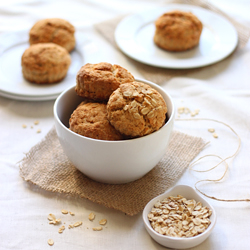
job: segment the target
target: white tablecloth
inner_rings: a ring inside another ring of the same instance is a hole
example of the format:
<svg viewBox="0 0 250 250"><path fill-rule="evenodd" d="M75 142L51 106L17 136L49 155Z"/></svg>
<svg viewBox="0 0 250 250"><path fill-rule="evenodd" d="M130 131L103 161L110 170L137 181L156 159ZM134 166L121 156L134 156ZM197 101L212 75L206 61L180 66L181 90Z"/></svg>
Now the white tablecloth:
<svg viewBox="0 0 250 250"><path fill-rule="evenodd" d="M151 239L144 228L141 214L130 217L118 211L109 209L84 199L71 198L44 191L31 184L25 183L19 175L19 162L34 144L39 142L53 126L53 101L41 101L37 102L13 100L0 96L0 249L51 249L46 240L52 238L55 243L52 249L144 249L165 249ZM218 183L199 184L201 189L210 195L225 199L250 198L250 170L249 166L250 158L250 117L249 113L250 99L250 41L244 48L238 51L234 55L217 66L182 77L176 77L161 85L172 95L177 108L183 106L192 109L201 109L198 117L216 119L228 124L241 136L242 144L239 152L233 160L228 160L229 170L222 182ZM0 33L28 29L38 20L47 17L60 17L68 20L80 31L85 35L89 43L89 51L84 57L85 62L95 63L105 61L118 64L126 68L137 77L142 77L121 52L116 50L93 28L93 24L112 18L157 6L165 2L150 0L131 0L125 1L119 0L74 0L70 1L62 0L14 1L0 1ZM206 198L214 207L218 215L217 223L210 237L194 249L209 250L216 249L221 250L250 249L250 232L249 228L250 218L250 204L246 202L222 202ZM203 121L175 121L175 129L194 135L202 137L210 143L200 155L211 154L217 154L224 158L231 155L236 151L238 144L237 138L228 127L215 122ZM228 1L214 1L214 4L236 20L249 26L250 22L249 9L250 11L250 0ZM199 173L190 170L186 171L176 184L186 184L193 187L197 180L212 178L219 178L223 173L225 166L221 165L211 172ZM53 213L67 224L77 221L83 221L82 227L64 231L61 235L57 232L58 227L48 224L47 215ZM96 226L101 218L105 218L109 221L103 231L98 232L92 231L92 226ZM217 161L212 158L203 161L194 168L202 169L214 166ZM207 130L210 126L215 128L219 138L215 139ZM75 213L74 217L60 214L61 209L66 209ZM96 220L92 223L88 219L89 212L95 212ZM40 121L38 125L33 124L36 120ZM22 128L23 123L27 125L26 129ZM36 133L39 128L42 133ZM190 116L181 115L181 118Z"/></svg>

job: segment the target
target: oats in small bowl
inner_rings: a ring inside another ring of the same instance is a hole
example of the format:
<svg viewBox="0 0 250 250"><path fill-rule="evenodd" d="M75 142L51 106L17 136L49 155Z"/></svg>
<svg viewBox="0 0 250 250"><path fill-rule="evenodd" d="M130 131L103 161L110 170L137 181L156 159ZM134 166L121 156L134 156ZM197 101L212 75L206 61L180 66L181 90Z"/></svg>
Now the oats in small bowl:
<svg viewBox="0 0 250 250"><path fill-rule="evenodd" d="M143 213L143 219L146 229L153 239L163 246L180 249L190 248L198 245L204 241L211 233L216 223L216 214L214 208L205 200L191 187L184 185L179 185L167 192L151 200L145 207Z"/></svg>

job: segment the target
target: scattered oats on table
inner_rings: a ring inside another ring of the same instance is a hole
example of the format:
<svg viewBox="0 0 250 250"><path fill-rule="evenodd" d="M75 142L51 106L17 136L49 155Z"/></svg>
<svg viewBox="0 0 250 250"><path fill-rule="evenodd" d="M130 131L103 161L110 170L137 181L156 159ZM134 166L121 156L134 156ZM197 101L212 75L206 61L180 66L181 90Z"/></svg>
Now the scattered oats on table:
<svg viewBox="0 0 250 250"><path fill-rule="evenodd" d="M59 228L58 233L62 233L65 229L65 226L63 225Z"/></svg>
<svg viewBox="0 0 250 250"><path fill-rule="evenodd" d="M97 227L92 228L94 232L95 231L100 231L104 228L100 226L99 226Z"/></svg>
<svg viewBox="0 0 250 250"><path fill-rule="evenodd" d="M56 219L55 215L50 213L48 216L48 220L52 221L55 220L56 220Z"/></svg>
<svg viewBox="0 0 250 250"><path fill-rule="evenodd" d="M210 133L214 133L215 131L215 129L213 128L208 128L208 130Z"/></svg>
<svg viewBox="0 0 250 250"><path fill-rule="evenodd" d="M68 214L68 211L64 209L62 209L61 212L63 214Z"/></svg>
<svg viewBox="0 0 250 250"><path fill-rule="evenodd" d="M212 134L214 138L218 138L218 134L216 133L214 133Z"/></svg>
<svg viewBox="0 0 250 250"><path fill-rule="evenodd" d="M93 221L95 219L95 215L92 211L92 213L90 213L88 217L90 221Z"/></svg>
<svg viewBox="0 0 250 250"><path fill-rule="evenodd" d="M54 243L55 242L51 239L50 240L49 238L48 243L51 247Z"/></svg>
<svg viewBox="0 0 250 250"><path fill-rule="evenodd" d="M59 219L56 219L55 215L53 214L49 214L48 216L49 224L53 224L56 225L60 223L61 221L60 217Z"/></svg>
<svg viewBox="0 0 250 250"><path fill-rule="evenodd" d="M102 225L106 225L107 221L107 219L103 219L99 221L99 224Z"/></svg>
<svg viewBox="0 0 250 250"><path fill-rule="evenodd" d="M80 222L76 222L72 225L75 227L79 227L78 226L82 225L82 221L78 221Z"/></svg>
<svg viewBox="0 0 250 250"><path fill-rule="evenodd" d="M179 107L178 109L178 117L180 117L179 115L184 114L189 114L193 117L199 114L200 110L201 109L196 109L193 111L192 111L187 107Z"/></svg>

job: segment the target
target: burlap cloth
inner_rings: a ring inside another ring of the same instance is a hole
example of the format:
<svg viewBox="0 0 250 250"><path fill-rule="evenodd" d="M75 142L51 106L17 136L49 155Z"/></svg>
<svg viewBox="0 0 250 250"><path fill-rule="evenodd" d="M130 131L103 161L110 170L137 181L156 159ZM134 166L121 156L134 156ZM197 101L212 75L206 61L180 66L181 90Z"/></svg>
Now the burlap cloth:
<svg viewBox="0 0 250 250"><path fill-rule="evenodd" d="M227 58L217 63L207 66L198 68L186 69L167 69L150 66L136 61L128 57L124 53L124 55L131 65L133 65L141 74L144 78L155 83L159 84L170 79L175 76L180 76L214 67L218 67L218 63L219 64L226 60L231 59L229 58L235 55L232 52ZM238 33L238 44L236 49L234 52L244 47L248 41L250 36L250 28L244 25L239 23L227 15L222 11L207 1L203 0L170 0L165 3L189 4L201 7L222 15L224 17L232 23L236 29ZM118 23L126 16L119 16L119 17L96 24L95 27L111 44L119 50L118 46L116 44L114 37L114 32Z"/></svg>
<svg viewBox="0 0 250 250"><path fill-rule="evenodd" d="M205 143L202 138L195 137L175 131L173 133L166 153L160 162L150 172L140 179L130 183L117 185L100 183L92 180L87 177L75 168L69 161L63 151L56 133L55 128L52 128L43 140L33 147L31 149L20 163L20 174L23 179L36 185L45 190L49 191L56 192L88 199L92 201L103 205L107 207L119 210L131 216L136 214L143 210L144 206L154 197L164 192L175 183L182 174L189 164L204 147Z"/></svg>

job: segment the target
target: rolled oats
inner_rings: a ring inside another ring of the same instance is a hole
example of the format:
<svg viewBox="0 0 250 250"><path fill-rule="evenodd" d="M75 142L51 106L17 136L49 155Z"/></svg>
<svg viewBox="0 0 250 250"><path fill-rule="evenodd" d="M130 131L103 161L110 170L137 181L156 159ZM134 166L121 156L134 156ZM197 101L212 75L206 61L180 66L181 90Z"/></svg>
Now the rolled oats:
<svg viewBox="0 0 250 250"><path fill-rule="evenodd" d="M158 103L153 97L151 100L152 104L156 107L158 104Z"/></svg>
<svg viewBox="0 0 250 250"><path fill-rule="evenodd" d="M62 209L61 212L63 214L68 214L68 211L64 209Z"/></svg>
<svg viewBox="0 0 250 250"><path fill-rule="evenodd" d="M124 91L126 92L123 92L123 96L128 97L132 96L132 93L128 91Z"/></svg>
<svg viewBox="0 0 250 250"><path fill-rule="evenodd" d="M106 219L103 219L99 221L99 224L102 225L106 225L107 221Z"/></svg>
<svg viewBox="0 0 250 250"><path fill-rule="evenodd" d="M51 247L54 243L55 242L51 239L50 240L49 238L48 243Z"/></svg>
<svg viewBox="0 0 250 250"><path fill-rule="evenodd" d="M90 221L93 221L95 218L95 214L94 213L90 213L88 217Z"/></svg>
<svg viewBox="0 0 250 250"><path fill-rule="evenodd" d="M79 227L78 226L82 225L82 221L78 221L80 222L76 222L72 225L75 227Z"/></svg>
<svg viewBox="0 0 250 250"><path fill-rule="evenodd" d="M193 111L192 112L189 108L185 107L179 107L178 110L178 115L179 113L178 117L180 117L181 114L190 114L191 116L192 117L193 117L199 114L200 110L201 109L196 109Z"/></svg>
<svg viewBox="0 0 250 250"><path fill-rule="evenodd" d="M134 100L133 100L130 105L131 105L132 108L134 108L138 106L138 103Z"/></svg>
<svg viewBox="0 0 250 250"><path fill-rule="evenodd" d="M212 134L214 138L218 138L218 134L216 133L214 133Z"/></svg>
<svg viewBox="0 0 250 250"><path fill-rule="evenodd" d="M152 111L154 110L150 111L147 115L148 118L153 118L154 116L154 112Z"/></svg>
<svg viewBox="0 0 250 250"><path fill-rule="evenodd" d="M56 219L56 218L54 214L49 214L48 216L49 224L54 224L55 225L60 223L61 221L61 219Z"/></svg>
<svg viewBox="0 0 250 250"><path fill-rule="evenodd" d="M142 115L146 115L150 110L149 108L145 107L146 108L142 108L141 111Z"/></svg>
<svg viewBox="0 0 250 250"><path fill-rule="evenodd" d="M61 221L61 219L56 219L48 222L50 223L48 224L52 224L56 225L60 223Z"/></svg>
<svg viewBox="0 0 250 250"><path fill-rule="evenodd" d="M48 216L48 220L52 221L57 219L56 218L54 214L49 214Z"/></svg>
<svg viewBox="0 0 250 250"><path fill-rule="evenodd" d="M208 131L212 133L216 131L215 130L214 128L208 128Z"/></svg>
<svg viewBox="0 0 250 250"><path fill-rule="evenodd" d="M104 228L100 226L96 227L95 228L94 226L93 231L100 231Z"/></svg>
<svg viewBox="0 0 250 250"><path fill-rule="evenodd" d="M140 119L140 117L141 117L139 113L134 113L133 115L135 119Z"/></svg>
<svg viewBox="0 0 250 250"><path fill-rule="evenodd" d="M62 226L58 229L58 233L62 233L65 229L65 226L64 225Z"/></svg>
<svg viewBox="0 0 250 250"><path fill-rule="evenodd" d="M164 200L156 202L156 203L148 215L148 219L153 229L160 234L169 236L174 237L192 237L204 232L211 222L209 218L213 212L207 207L203 206L201 202L197 202L194 200L188 200L179 194L177 197L170 196Z"/></svg>

